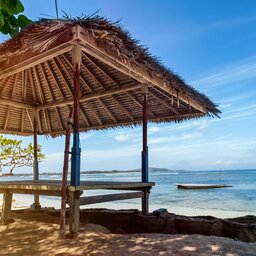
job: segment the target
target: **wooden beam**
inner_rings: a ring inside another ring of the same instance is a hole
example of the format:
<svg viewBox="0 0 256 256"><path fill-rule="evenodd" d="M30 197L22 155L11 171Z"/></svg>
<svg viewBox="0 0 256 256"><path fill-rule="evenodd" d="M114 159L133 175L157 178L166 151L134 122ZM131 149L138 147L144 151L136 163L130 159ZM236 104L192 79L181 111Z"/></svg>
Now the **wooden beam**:
<svg viewBox="0 0 256 256"><path fill-rule="evenodd" d="M86 57L87 61L88 60L97 68L106 76L118 87L119 85L113 77L111 76L100 67L99 66L99 65L94 62L96 61L93 61L91 57L85 53L84 54L83 56Z"/></svg>
<svg viewBox="0 0 256 256"><path fill-rule="evenodd" d="M55 100L51 89L47 79L47 75L45 73L44 69L42 65L42 63L37 65L42 75L45 82L46 87L48 92L50 96L52 101L53 101Z"/></svg>
<svg viewBox="0 0 256 256"><path fill-rule="evenodd" d="M124 104L122 104L117 100L115 96L112 95L111 97L113 98L116 103L125 114L133 121L134 121L134 118L130 113L123 105Z"/></svg>
<svg viewBox="0 0 256 256"><path fill-rule="evenodd" d="M58 121L59 121L60 127L62 130L66 130L65 129L62 122L60 115L59 110L56 106L55 109Z"/></svg>
<svg viewBox="0 0 256 256"><path fill-rule="evenodd" d="M19 102L12 100L11 100L0 98L0 105L11 106L9 107L20 108L25 108L34 110L35 108L34 106L20 102Z"/></svg>
<svg viewBox="0 0 256 256"><path fill-rule="evenodd" d="M46 51L42 53L37 53L36 56L29 58L23 61L17 63L10 67L8 67L5 69L1 70L0 79L10 76L21 71L29 68L39 64L47 60L64 53L70 51L72 47L69 43L64 43L48 51Z"/></svg>
<svg viewBox="0 0 256 256"><path fill-rule="evenodd" d="M101 99L97 99L98 101L102 106L111 118L116 124L117 122L117 121L113 114L111 112L105 104Z"/></svg>
<svg viewBox="0 0 256 256"><path fill-rule="evenodd" d="M139 107L143 108L143 106L131 93L127 92L126 93ZM148 109L147 111L149 115L152 115L150 116L155 117L155 115L156 114L152 113L153 112Z"/></svg>
<svg viewBox="0 0 256 256"><path fill-rule="evenodd" d="M35 104L39 103L37 101L36 93L34 85L34 82L32 74L32 69L30 69L32 68L28 69L28 79L29 79L32 92L32 96L34 101L34 105Z"/></svg>
<svg viewBox="0 0 256 256"><path fill-rule="evenodd" d="M41 84L37 71L35 67L32 67L33 72L35 77L35 82L37 83L35 83L38 89L39 97L42 105L43 104L44 104L45 101L41 86Z"/></svg>
<svg viewBox="0 0 256 256"><path fill-rule="evenodd" d="M4 194L3 199L2 214L1 219L4 223L9 221L8 220L12 217L10 216L11 212L12 200L12 195L14 194L7 192L5 193Z"/></svg>
<svg viewBox="0 0 256 256"><path fill-rule="evenodd" d="M150 95L160 102L166 107L170 109L172 111L177 115L179 115L179 111L177 110L172 106L163 100L159 97L149 91L148 94Z"/></svg>
<svg viewBox="0 0 256 256"><path fill-rule="evenodd" d="M96 119L101 126L103 125L103 123L97 112L96 112L90 102L89 101L85 103L89 106L89 107L93 114Z"/></svg>
<svg viewBox="0 0 256 256"><path fill-rule="evenodd" d="M88 118L82 106L80 106L80 108L81 114L86 123L88 127L90 127L90 123Z"/></svg>
<svg viewBox="0 0 256 256"><path fill-rule="evenodd" d="M110 89L106 91L94 93L94 94L85 95L81 97L80 98L80 103L88 101L94 99L96 99L104 97L109 96L123 92L125 92L139 88L140 88L140 84L136 83L133 84L124 86L120 86L119 88ZM69 104L73 104L73 100L72 99L68 99L68 100L59 101L48 103L41 105L37 106L37 109L44 109L53 107L58 106L64 106Z"/></svg>
<svg viewBox="0 0 256 256"><path fill-rule="evenodd" d="M70 80L72 80L71 75L66 69L65 65L62 62L59 57L60 57L61 56L56 57L56 61L54 57L52 60L55 64L57 68L59 74L62 78L62 80L66 86L68 90L70 95L73 97L73 93L63 74L61 69L62 68L65 73L69 75ZM59 67L60 64L61 68Z"/></svg>
<svg viewBox="0 0 256 256"><path fill-rule="evenodd" d="M83 51L87 53L97 59L101 61L128 76L142 83L151 84L162 89L167 92L171 94L171 89L173 86L177 86L174 80L175 85L166 85L164 80L149 76L146 71L139 67L140 66L131 65L109 55L104 49L99 47L97 43L95 38L84 30L80 25L78 29L79 33L78 36L82 43L83 47ZM198 102L191 97L191 106L203 113L207 115L207 110ZM180 99L186 103L187 103L186 95L180 95Z"/></svg>
<svg viewBox="0 0 256 256"><path fill-rule="evenodd" d="M6 130L8 122L9 116L10 107L8 105L7 110L5 116L4 129L5 130Z"/></svg>
<svg viewBox="0 0 256 256"><path fill-rule="evenodd" d="M91 86L89 86L89 84L83 76L81 71L80 73L80 78L82 81L87 87L92 94L93 90L92 91ZM73 68L73 66L72 65L64 54L62 56L65 60L68 65L69 65L72 70ZM70 74L68 71L67 72ZM72 81L72 78L71 79Z"/></svg>
<svg viewBox="0 0 256 256"><path fill-rule="evenodd" d="M125 193L111 194L95 196L85 197L81 197L80 200L80 205L86 205L98 203L110 202L114 201L130 199L142 198L143 197L143 193L141 192L128 192L130 193Z"/></svg>
<svg viewBox="0 0 256 256"><path fill-rule="evenodd" d="M0 96L2 96L7 88L8 88L11 82L13 77L11 76L9 76L9 77L5 84L4 84L0 93ZM16 78L17 73L15 76Z"/></svg>
<svg viewBox="0 0 256 256"><path fill-rule="evenodd" d="M32 119L30 116L28 109L26 109L26 112L31 126L32 132L34 129L34 127Z"/></svg>

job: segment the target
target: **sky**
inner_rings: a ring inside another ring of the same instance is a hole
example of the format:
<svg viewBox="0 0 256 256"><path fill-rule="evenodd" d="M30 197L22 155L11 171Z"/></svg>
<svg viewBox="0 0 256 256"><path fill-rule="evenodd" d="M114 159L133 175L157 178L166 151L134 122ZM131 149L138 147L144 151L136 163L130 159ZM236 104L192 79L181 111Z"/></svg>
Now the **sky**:
<svg viewBox="0 0 256 256"><path fill-rule="evenodd" d="M186 82L205 94L213 101L218 104L222 112L220 119L206 117L196 120L191 120L180 123L156 124L150 124L148 132L149 154L149 167L159 167L172 169L193 170L240 169L256 169L256 17L256 0L216 0L212 1L198 0L163 0L159 1L149 0L74 0L58 0L59 17L63 15L62 9L70 16L75 17L96 12L114 21L120 20L122 26L144 45L149 48L150 52L161 59L163 64L179 74ZM81 170L107 170L118 169L123 170L140 168L140 162L142 138L142 130L140 126L135 128L115 129L104 131L93 131L81 134L82 161ZM63 167L64 137L53 139L39 137L39 141L47 158L40 165L40 172L61 172ZM23 0L26 15L33 20L40 18L48 18L44 15L56 16L54 0L35 1ZM29 137L24 139L24 146L33 139ZM32 169L22 169L23 173ZM0 36L0 41L4 40L4 36ZM16 173L22 172L17 169Z"/></svg>

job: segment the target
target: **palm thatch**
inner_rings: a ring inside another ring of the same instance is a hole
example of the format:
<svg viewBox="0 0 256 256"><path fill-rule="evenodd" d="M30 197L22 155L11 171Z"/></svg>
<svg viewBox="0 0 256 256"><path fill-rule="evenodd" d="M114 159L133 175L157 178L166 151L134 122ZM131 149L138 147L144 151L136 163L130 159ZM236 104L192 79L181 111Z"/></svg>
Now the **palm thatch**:
<svg viewBox="0 0 256 256"><path fill-rule="evenodd" d="M89 19L79 20L42 20L31 25L8 41L0 45L0 133L6 133L26 135L33 134L33 119L36 115L38 122L38 134L46 134L52 136L63 134L65 130L69 111L73 104L73 95L74 89L73 80L72 45L80 45L82 49L81 76L80 80L81 88L80 130L85 131L96 129L101 129L138 124L142 122L142 104L141 85L146 83L149 87L148 100L148 115L149 121L158 122L181 121L185 119L202 117L206 115L217 116L220 112L215 105L204 95L185 83L179 76L165 67L125 31L119 25L114 24L103 18L95 17Z"/></svg>

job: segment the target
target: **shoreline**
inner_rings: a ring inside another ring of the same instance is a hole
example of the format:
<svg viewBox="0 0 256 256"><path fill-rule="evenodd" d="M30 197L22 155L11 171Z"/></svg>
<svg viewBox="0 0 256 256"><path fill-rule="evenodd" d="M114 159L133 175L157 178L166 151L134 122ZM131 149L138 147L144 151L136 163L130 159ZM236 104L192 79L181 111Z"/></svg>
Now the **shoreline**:
<svg viewBox="0 0 256 256"><path fill-rule="evenodd" d="M165 208L168 212L179 215L190 216L211 216L222 219L229 218L244 217L242 216L252 215L256 216L256 212L246 211L239 211L229 210L225 211L220 209L214 209L196 208L172 205L162 205L158 204L150 203L149 208L150 212L161 208ZM139 199L134 199L128 202L120 201L115 202L101 203L97 205L93 204L86 207L84 206L80 209L99 209L104 208L116 210L125 209L136 209L140 210L141 206ZM33 201L33 195L20 195L14 194L12 209L29 209ZM54 197L40 196L41 206L45 208L51 208L60 209L61 203L60 198ZM0 210L2 205L2 197L0 194Z"/></svg>

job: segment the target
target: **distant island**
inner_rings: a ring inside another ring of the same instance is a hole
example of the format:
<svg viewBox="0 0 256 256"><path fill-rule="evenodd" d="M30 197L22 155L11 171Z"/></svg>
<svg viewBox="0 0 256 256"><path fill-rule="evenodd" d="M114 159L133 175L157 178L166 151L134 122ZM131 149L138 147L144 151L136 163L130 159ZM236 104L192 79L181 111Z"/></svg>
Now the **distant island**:
<svg viewBox="0 0 256 256"><path fill-rule="evenodd" d="M128 173L136 173L141 172L141 169L133 169L131 170L102 170L104 171L99 170L81 171L81 174L103 174ZM149 168L149 172L172 172L177 173L185 171L186 170L172 170L165 168L157 168L151 167L153 168ZM58 175L62 175L62 172L43 172L39 174L42 175L47 176ZM13 174L13 176L30 176L33 174L31 173L16 173L18 174ZM0 176L7 176L8 174L1 173Z"/></svg>

